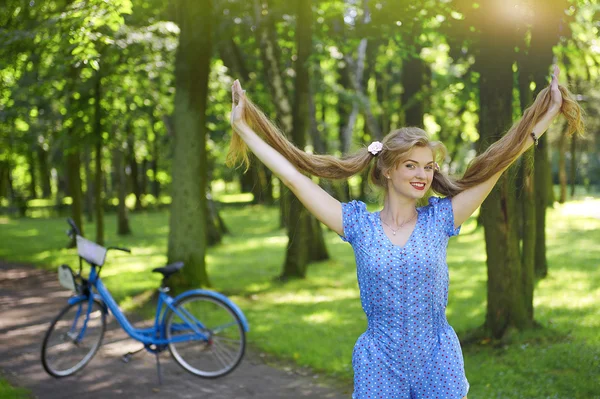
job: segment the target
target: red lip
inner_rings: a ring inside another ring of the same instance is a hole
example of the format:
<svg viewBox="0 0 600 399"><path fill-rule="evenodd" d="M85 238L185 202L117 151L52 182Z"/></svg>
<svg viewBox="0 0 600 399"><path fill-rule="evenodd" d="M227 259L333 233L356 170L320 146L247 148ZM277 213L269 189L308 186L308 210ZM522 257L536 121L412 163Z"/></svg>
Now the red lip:
<svg viewBox="0 0 600 399"><path fill-rule="evenodd" d="M421 186L423 187L414 186L412 183L411 186L417 190L422 191L425 189L426 185Z"/></svg>

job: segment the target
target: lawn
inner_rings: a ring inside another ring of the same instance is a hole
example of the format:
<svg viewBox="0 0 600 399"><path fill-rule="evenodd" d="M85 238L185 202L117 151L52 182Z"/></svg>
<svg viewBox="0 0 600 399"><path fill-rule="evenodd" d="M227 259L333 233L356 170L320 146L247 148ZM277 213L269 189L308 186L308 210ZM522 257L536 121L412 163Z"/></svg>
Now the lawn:
<svg viewBox="0 0 600 399"><path fill-rule="evenodd" d="M209 250L207 257L208 269L214 288L231 296L247 315L251 328L248 338L253 347L277 357L310 367L342 381L351 381L352 372L350 361L354 342L366 327L366 319L361 309L352 248L329 231L325 237L332 260L311 264L307 279L281 284L272 278L280 273L288 237L278 226L278 209L274 207L247 206L242 208L225 208L222 215L232 234L225 237L222 244ZM558 205L548 213L548 244L549 276L537 283L535 294L535 318L543 328L514 335L510 343L497 347L481 342L463 347L467 376L471 384L469 399L600 398L600 240L600 199L588 199ZM160 278L149 270L164 263L168 229L167 212L131 213L132 237L116 237L116 216L108 215L106 219L107 244L131 247L134 254L111 253L102 273L105 283L122 306L133 307L135 296L158 285ZM483 233L471 220L464 225L460 235L450 240L448 259L451 281L447 313L450 323L461 337L484 322L486 302L486 272ZM60 249L67 242L64 219L12 219L0 217L0 259L34 263L53 270L62 263L75 264L75 250ZM89 237L93 237L93 223L84 226Z"/></svg>
<svg viewBox="0 0 600 399"><path fill-rule="evenodd" d="M0 399L26 399L31 397L30 393L26 389L16 388L10 385L5 379L0 376Z"/></svg>

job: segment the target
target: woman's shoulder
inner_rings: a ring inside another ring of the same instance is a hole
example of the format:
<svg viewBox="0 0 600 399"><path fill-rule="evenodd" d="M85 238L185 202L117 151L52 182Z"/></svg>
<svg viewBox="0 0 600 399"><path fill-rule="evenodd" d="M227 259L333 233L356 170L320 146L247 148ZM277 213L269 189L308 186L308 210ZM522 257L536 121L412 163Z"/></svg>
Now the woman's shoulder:
<svg viewBox="0 0 600 399"><path fill-rule="evenodd" d="M432 196L428 198L428 205L419 208L422 212L426 214L428 219L442 230L446 232L450 237L458 234L460 230L460 227L454 229L454 218L451 197L442 197Z"/></svg>
<svg viewBox="0 0 600 399"><path fill-rule="evenodd" d="M364 240L366 233L374 230L374 220L373 215L376 213L369 212L365 203L359 200L353 200L351 201L342 203L342 213L344 233L342 239L353 244L357 239L357 242Z"/></svg>
<svg viewBox="0 0 600 399"><path fill-rule="evenodd" d="M451 197L446 197L430 196L427 201L428 201L428 204L421 207L419 208L422 209L431 208L431 209L447 205L447 203L451 201Z"/></svg>
<svg viewBox="0 0 600 399"><path fill-rule="evenodd" d="M374 213L369 211L365 202L358 200L350 200L352 201L342 203L342 208L344 213L348 215L349 214L353 214L357 216L368 216Z"/></svg>
<svg viewBox="0 0 600 399"><path fill-rule="evenodd" d="M435 213L439 213L440 209L447 207L451 200L449 197L430 196L427 200L427 204L417 208L420 213L423 213L431 217L435 217Z"/></svg>

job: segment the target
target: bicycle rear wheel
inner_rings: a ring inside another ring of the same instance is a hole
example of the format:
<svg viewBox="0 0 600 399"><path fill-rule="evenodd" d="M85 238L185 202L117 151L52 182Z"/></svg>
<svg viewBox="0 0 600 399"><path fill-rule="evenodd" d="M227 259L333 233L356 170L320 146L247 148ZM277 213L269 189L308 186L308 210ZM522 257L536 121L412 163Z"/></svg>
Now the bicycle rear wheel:
<svg viewBox="0 0 600 399"><path fill-rule="evenodd" d="M42 347L41 358L44 369L52 376L58 378L69 376L82 369L94 356L101 345L106 325L106 315L103 304L94 299L89 310L89 299L85 299L79 302L67 305L54 319L45 335Z"/></svg>
<svg viewBox="0 0 600 399"><path fill-rule="evenodd" d="M175 360L187 371L197 376L205 378L215 378L226 375L238 366L245 352L245 332L241 321L235 312L224 302L216 298L200 294L196 294L181 299L174 305L176 311L170 311L165 322L165 328L166 336L169 341L168 348Z"/></svg>

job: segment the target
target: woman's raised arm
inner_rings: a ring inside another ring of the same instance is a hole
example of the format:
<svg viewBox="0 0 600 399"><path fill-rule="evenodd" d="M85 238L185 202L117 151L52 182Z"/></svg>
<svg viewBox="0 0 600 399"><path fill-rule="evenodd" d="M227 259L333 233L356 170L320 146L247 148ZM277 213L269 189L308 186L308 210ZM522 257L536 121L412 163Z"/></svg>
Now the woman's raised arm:
<svg viewBox="0 0 600 399"><path fill-rule="evenodd" d="M529 137L520 150L517 155L507 166L485 181L475 186L469 188L452 197L452 204L454 217L455 227L459 226L466 221L483 202L495 185L503 172L523 153L534 143L533 137ZM551 84L551 103L547 111L534 126L532 130L536 138L539 138L548 128L556 117L560 114L563 98L558 86L558 80L559 70L556 66Z"/></svg>
<svg viewBox="0 0 600 399"><path fill-rule="evenodd" d="M330 195L308 177L301 173L282 155L259 137L255 131L244 122L245 93L237 79L232 86L232 102L231 124L235 133L239 135L250 149L297 197L309 211L323 223L338 234L343 235L342 214L342 208L341 203Z"/></svg>

